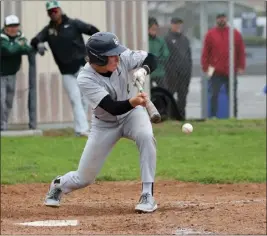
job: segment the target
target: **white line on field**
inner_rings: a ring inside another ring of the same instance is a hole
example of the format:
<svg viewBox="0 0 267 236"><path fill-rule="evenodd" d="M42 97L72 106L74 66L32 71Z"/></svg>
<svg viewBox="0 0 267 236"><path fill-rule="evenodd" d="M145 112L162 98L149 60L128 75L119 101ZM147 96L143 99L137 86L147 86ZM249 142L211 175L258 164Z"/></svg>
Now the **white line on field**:
<svg viewBox="0 0 267 236"><path fill-rule="evenodd" d="M15 224L26 226L44 227L53 227L58 226L56 227L69 226L76 226L78 225L78 221L76 220L46 220L44 221L37 221L31 222L17 223Z"/></svg>

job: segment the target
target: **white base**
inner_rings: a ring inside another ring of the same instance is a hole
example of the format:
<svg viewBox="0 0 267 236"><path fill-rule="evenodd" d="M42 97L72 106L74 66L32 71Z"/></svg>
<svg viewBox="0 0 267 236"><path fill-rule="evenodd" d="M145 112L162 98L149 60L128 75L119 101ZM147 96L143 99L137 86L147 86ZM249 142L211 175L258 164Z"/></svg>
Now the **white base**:
<svg viewBox="0 0 267 236"><path fill-rule="evenodd" d="M66 226L76 226L78 225L78 221L76 220L48 220L44 221L37 221L31 222L17 223L15 224L27 226L44 227L50 227L61 226L59 227Z"/></svg>

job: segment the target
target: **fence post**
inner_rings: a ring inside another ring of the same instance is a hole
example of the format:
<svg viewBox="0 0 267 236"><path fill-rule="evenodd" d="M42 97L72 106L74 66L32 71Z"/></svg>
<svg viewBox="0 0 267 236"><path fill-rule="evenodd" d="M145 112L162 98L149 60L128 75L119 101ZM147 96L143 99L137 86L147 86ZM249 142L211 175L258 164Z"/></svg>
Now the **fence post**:
<svg viewBox="0 0 267 236"><path fill-rule="evenodd" d="M142 27L142 50L149 51L148 38L148 5L147 1L142 1L141 4L142 8L141 9ZM144 86L145 90L149 97L151 97L150 88L150 76L148 75Z"/></svg>
<svg viewBox="0 0 267 236"><path fill-rule="evenodd" d="M234 89L235 84L234 83L235 77L234 66L235 68L234 61L234 1L230 1L228 2L229 10L229 25L230 29L229 36L229 118L231 118L235 117L234 111L235 107L234 108L235 105L234 100L236 99L235 96Z"/></svg>
<svg viewBox="0 0 267 236"><path fill-rule="evenodd" d="M201 81L201 115L202 119L207 119L208 117L208 81L206 76L203 72L202 74ZM200 1L200 10L200 34L202 43L202 47L203 47L205 35L208 30L208 22L207 15L205 7L206 7L206 2Z"/></svg>

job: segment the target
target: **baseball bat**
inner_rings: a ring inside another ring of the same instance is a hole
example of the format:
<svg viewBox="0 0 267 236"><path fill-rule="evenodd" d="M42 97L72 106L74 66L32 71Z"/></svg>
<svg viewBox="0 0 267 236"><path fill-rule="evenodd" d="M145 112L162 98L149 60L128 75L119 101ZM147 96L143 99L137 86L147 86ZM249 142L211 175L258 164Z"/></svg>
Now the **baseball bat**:
<svg viewBox="0 0 267 236"><path fill-rule="evenodd" d="M155 106L149 98L146 104L146 109L149 115L150 119L152 123L158 123L161 121L161 117L160 114ZM135 85L138 89L140 93L144 92L144 90L139 81L137 79L135 82Z"/></svg>

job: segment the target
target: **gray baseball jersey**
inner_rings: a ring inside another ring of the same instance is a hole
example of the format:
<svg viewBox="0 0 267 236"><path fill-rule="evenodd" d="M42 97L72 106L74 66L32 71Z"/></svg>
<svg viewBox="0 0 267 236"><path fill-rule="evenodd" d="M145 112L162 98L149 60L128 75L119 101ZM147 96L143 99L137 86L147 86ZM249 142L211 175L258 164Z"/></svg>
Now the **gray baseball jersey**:
<svg viewBox="0 0 267 236"><path fill-rule="evenodd" d="M96 117L103 121L116 121L122 118L128 114L118 115L120 116L114 116L107 112L105 110L98 106L101 101L105 96L109 94L113 100L117 101L121 101L126 100L136 95L136 89L132 84L132 80L131 75L129 72L141 66L144 60L147 56L147 52L143 51L133 51L128 49L120 55L120 61L119 65L117 69L110 78L105 77L95 72L95 70L87 63L80 72L77 79L81 92L85 98L87 98L93 110L93 119Z"/></svg>

